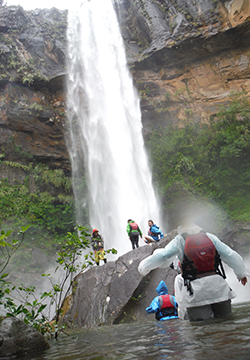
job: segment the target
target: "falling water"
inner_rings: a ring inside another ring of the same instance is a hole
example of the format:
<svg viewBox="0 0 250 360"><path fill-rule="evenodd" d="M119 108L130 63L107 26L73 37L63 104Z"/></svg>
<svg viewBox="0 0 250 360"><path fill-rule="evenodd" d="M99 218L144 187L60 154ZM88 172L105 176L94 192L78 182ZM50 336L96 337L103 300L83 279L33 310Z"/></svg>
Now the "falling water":
<svg viewBox="0 0 250 360"><path fill-rule="evenodd" d="M97 228L104 237L106 248L116 247L119 256L132 248L126 233L127 220L131 218L139 224L144 234L147 232L147 219L153 219L158 225L159 221L159 208L152 185L151 176L143 142L141 118L138 95L133 86L133 82L127 66L125 52L115 11L111 0L84 0L74 9L69 11L68 30L68 113L70 128L69 150L72 162L74 189L76 201L80 204L77 221L81 223L87 196L79 188L79 180L85 167L87 175L89 214L91 227ZM80 153L84 154L84 164L79 161Z"/></svg>

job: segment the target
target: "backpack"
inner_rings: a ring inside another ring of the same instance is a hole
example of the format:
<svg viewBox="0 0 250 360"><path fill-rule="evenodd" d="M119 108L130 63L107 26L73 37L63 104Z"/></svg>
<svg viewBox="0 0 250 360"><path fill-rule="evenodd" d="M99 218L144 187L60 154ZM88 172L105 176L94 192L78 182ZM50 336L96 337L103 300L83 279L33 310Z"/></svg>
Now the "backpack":
<svg viewBox="0 0 250 360"><path fill-rule="evenodd" d="M221 261L220 257L213 243L206 234L201 232L197 234L192 235L186 234L182 234L182 236L185 240L184 257L181 265L182 275L184 279L184 285L186 285L191 295L193 293L191 288L190 281L194 280L198 277L206 276L210 274L218 274L225 278L226 278L224 270Z"/></svg>
<svg viewBox="0 0 250 360"><path fill-rule="evenodd" d="M138 228L138 224L134 223L136 222L131 222L130 225L130 229L132 233L132 230L135 234L135 232L139 233Z"/></svg>

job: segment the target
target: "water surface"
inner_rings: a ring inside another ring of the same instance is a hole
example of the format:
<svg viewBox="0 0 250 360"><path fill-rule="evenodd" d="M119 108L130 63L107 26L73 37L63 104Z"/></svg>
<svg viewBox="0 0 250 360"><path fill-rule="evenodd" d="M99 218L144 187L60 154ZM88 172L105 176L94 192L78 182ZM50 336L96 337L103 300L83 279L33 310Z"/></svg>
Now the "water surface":
<svg viewBox="0 0 250 360"><path fill-rule="evenodd" d="M26 360L32 359L37 360L80 360L84 359L93 360L99 360L114 359L118 360L138 359L142 360L183 359L205 360L220 359L234 359L245 360L250 359L250 303L243 303L241 304L233 305L233 313L227 318L205 322L190 323L187 321L176 319L164 322L154 321L149 321L141 323L124 324L100 327L88 331L74 332L71 336L61 335L58 341L50 341L51 348L43 353L29 355L21 359Z"/></svg>

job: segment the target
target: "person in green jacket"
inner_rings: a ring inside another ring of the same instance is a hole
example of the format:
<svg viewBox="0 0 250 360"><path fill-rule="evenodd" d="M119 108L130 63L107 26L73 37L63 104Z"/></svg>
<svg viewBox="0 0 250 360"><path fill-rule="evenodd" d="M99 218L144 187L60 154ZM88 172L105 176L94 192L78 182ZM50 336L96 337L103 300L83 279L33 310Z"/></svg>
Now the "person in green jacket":
<svg viewBox="0 0 250 360"><path fill-rule="evenodd" d="M127 231L128 235L130 240L132 244L132 249L135 249L135 247L139 248L139 235L141 238L143 237L142 232L140 228L137 223L136 223L131 219L128 220Z"/></svg>

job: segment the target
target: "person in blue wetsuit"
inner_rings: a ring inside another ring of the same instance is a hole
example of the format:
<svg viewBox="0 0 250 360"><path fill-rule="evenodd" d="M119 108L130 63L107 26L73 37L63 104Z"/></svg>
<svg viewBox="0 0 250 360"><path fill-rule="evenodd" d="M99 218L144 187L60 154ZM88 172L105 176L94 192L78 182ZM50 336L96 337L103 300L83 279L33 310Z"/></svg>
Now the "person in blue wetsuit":
<svg viewBox="0 0 250 360"><path fill-rule="evenodd" d="M171 319L178 318L177 312L177 308L178 306L174 296L168 294L168 290L167 286L164 281L161 281L156 289L158 296L154 298L149 307L146 308L146 312L149 313L155 313L155 318L160 321L168 320Z"/></svg>
<svg viewBox="0 0 250 360"><path fill-rule="evenodd" d="M145 236L145 240L143 241L146 243L153 243L157 242L164 236L160 229L152 220L148 220L149 231L148 232L148 236Z"/></svg>

